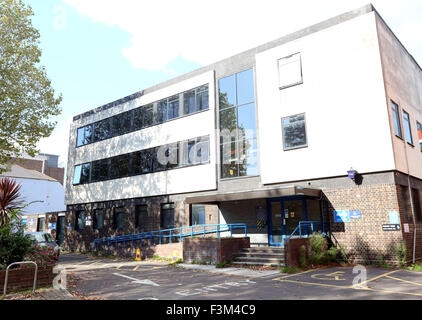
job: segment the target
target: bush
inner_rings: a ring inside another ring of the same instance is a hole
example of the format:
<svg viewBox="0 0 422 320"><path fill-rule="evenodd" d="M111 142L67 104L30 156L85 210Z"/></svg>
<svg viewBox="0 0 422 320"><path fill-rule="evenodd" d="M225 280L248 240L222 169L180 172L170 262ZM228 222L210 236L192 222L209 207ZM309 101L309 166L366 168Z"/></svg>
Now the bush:
<svg viewBox="0 0 422 320"><path fill-rule="evenodd" d="M57 263L58 259L58 254L56 253L55 252L53 248L47 247L42 247L35 245L30 251L27 257L28 261L33 261L37 263L38 267L45 267L49 266L54 265Z"/></svg>
<svg viewBox="0 0 422 320"><path fill-rule="evenodd" d="M322 264L327 264L336 261L339 250L334 247L328 249L328 242L326 238L320 232L314 234L309 237L310 241L311 249L311 262L313 265Z"/></svg>
<svg viewBox="0 0 422 320"><path fill-rule="evenodd" d="M393 250L397 258L398 263L401 268L402 268L406 266L407 258L407 256L406 242L402 241L398 243L394 245Z"/></svg>
<svg viewBox="0 0 422 320"><path fill-rule="evenodd" d="M12 226L10 223L0 227L0 269L6 269L8 265L12 263L17 262L23 261L26 256L31 252L32 246L31 241L28 236L24 236L22 229L16 232L12 232Z"/></svg>

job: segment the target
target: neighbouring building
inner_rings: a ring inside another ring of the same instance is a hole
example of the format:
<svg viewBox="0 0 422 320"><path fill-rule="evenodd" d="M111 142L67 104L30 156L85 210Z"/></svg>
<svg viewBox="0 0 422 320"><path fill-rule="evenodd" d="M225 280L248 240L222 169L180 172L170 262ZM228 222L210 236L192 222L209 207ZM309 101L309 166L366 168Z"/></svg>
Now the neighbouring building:
<svg viewBox="0 0 422 320"><path fill-rule="evenodd" d="M48 175L42 173L42 170L30 169L25 168L17 164L25 163L33 168L36 160L30 160L24 159L24 162L16 161L10 165L9 170L1 174L0 177L7 177L14 180L21 185L20 191L23 208L21 212L21 223L25 225L25 231L51 231L52 227L47 224L46 214L51 213L62 212L66 210L65 201L65 191L63 186L60 182ZM27 161L34 161L29 165Z"/></svg>
<svg viewBox="0 0 422 320"><path fill-rule="evenodd" d="M422 219L420 198L422 189L422 69L390 29L371 4L309 27L74 117L70 132L66 187L67 216L61 217L66 248L85 250L92 248L92 239L197 224L247 223L251 245L282 246L288 238L298 232L299 222L313 221L312 226L327 233L344 247L349 256L357 261L374 261L378 252L385 254L387 260L394 260L393 245L406 240L408 259L422 259ZM300 232L308 233L311 224L304 225Z"/></svg>

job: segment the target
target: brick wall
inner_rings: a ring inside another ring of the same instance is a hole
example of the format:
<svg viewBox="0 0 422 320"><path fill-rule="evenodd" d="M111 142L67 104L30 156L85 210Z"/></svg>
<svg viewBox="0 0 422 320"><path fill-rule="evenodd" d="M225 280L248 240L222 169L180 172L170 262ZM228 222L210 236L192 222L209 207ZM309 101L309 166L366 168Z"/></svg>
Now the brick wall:
<svg viewBox="0 0 422 320"><path fill-rule="evenodd" d="M373 263L377 261L377 256L378 252L382 253L387 261L396 262L396 257L394 253L393 246L405 239L409 249L409 241L412 234L412 227L410 233L404 233L403 226L403 209L400 203L400 199L399 186L392 184L360 185L351 188L337 189L324 189L323 191L328 201L331 230L338 241L345 249L349 257L358 262ZM334 210L361 210L361 219L351 219L350 222L340 223L334 221ZM401 227L401 231L383 231L382 224L389 224L389 211L396 211L400 213ZM419 242L418 253L421 254L422 246L422 241ZM421 225L419 225L418 232L422 236L421 229Z"/></svg>
<svg viewBox="0 0 422 320"><path fill-rule="evenodd" d="M21 269L10 269L8 278L7 293L14 291L33 288L33 283L34 277L35 267L28 268ZM52 285L54 277L57 276L53 272L53 266L42 268L38 268L37 278L37 282L36 287L38 288ZM1 293L3 293L6 271L2 270L0 273L0 283Z"/></svg>

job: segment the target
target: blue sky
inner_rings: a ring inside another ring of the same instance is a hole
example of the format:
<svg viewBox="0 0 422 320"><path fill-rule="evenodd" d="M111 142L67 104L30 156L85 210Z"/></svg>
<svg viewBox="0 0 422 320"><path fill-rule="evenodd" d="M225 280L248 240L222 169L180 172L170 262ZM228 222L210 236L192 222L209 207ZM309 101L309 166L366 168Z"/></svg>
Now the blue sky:
<svg viewBox="0 0 422 320"><path fill-rule="evenodd" d="M41 141L39 147L42 152L60 155L60 165L66 166L67 160L69 125L73 116L118 99L239 52L368 3L363 0L318 0L275 1L269 0L256 1L190 0L171 1L159 0L150 1L130 0L24 0L32 7L35 14L32 20L41 35L42 63L46 68L55 90L63 95L62 114L57 118L58 124L51 137ZM422 0L374 0L372 2L381 15L417 61L422 65L422 46L418 30L422 30Z"/></svg>

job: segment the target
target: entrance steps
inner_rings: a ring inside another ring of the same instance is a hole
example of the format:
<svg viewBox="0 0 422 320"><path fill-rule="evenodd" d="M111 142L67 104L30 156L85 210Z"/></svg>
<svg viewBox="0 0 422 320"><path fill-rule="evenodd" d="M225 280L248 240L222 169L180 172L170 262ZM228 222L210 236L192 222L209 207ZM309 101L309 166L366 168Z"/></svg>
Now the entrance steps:
<svg viewBox="0 0 422 320"><path fill-rule="evenodd" d="M283 247L252 247L250 248L246 248L237 254L236 254L232 264L245 265L270 266L285 266L285 255Z"/></svg>

